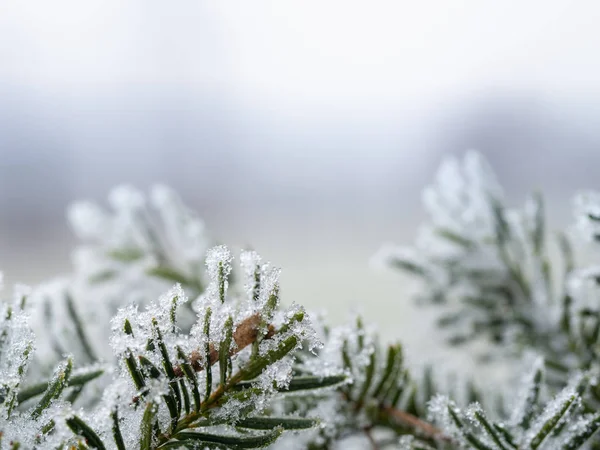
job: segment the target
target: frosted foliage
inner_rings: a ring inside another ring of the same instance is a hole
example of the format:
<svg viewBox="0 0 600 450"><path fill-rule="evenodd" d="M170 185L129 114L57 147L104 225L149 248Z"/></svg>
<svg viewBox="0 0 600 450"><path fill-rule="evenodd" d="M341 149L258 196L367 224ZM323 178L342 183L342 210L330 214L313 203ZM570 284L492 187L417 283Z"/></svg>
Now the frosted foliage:
<svg viewBox="0 0 600 450"><path fill-rule="evenodd" d="M579 312L578 314L572 314L564 319L573 330L579 330L582 332L573 336L572 340L582 346L586 346L586 331L590 328L593 315L593 311L597 310L600 299L600 291L599 287L600 273L600 265L596 262L590 265L572 270L568 275L566 286L566 291L572 303L573 310ZM596 358L600 355L597 344L594 344L591 349Z"/></svg>
<svg viewBox="0 0 600 450"><path fill-rule="evenodd" d="M151 203L147 201L143 193L130 186L120 186L111 191L108 201L113 210L106 210L95 203L85 202L74 204L69 210L68 216L75 232L82 241L82 245L74 251L75 280L93 293L97 292L104 298L121 298L120 305L128 302L123 296L131 296L130 292L143 293L137 297L155 297L176 279L187 284L186 288L192 290L198 295L204 280L202 265L209 245L203 222L185 206L174 192L165 186L153 187ZM104 283L109 285L108 293L102 289Z"/></svg>
<svg viewBox="0 0 600 450"><path fill-rule="evenodd" d="M439 394L429 402L429 418L439 425L445 434L453 439L459 445L465 448L483 448L497 450L504 450L511 448L571 449L580 447L597 429L598 416L587 414L583 411L581 395L588 376L575 375L570 378L568 385L544 405L539 377L532 377L526 383L524 391L516 405L510 421L496 421L489 417L479 403L473 403L463 412L451 399ZM539 374L542 367L536 364L535 371Z"/></svg>
<svg viewBox="0 0 600 450"><path fill-rule="evenodd" d="M380 435L381 429L375 425L379 419L372 412L382 405L394 405L399 400L392 401L393 394L382 397L383 392L392 392L394 386L403 385L401 389L410 389L402 384L407 382L397 378L392 378L392 383L385 383L386 354L382 350L372 326L364 325L359 317L354 317L351 324L324 329L317 319L316 334L325 342L319 350L317 358L302 356L303 362L299 369L324 377L342 373L346 375L346 380L330 391L328 399L307 407L305 415L322 418L320 428L300 438L300 442L311 442L310 448L350 448L355 445L359 448L369 448L373 445L364 434L357 440L349 438L356 435L356 430L368 430L372 428L377 440L388 442L392 437ZM393 369L397 375L403 373L402 364L395 358ZM323 399L323 391L319 389L318 397Z"/></svg>
<svg viewBox="0 0 600 450"><path fill-rule="evenodd" d="M358 329L352 326L341 326L333 329L325 343L324 347L321 353L321 358L314 363L321 366L317 373L326 375L340 371L343 367L343 362L342 357L345 344L347 354L352 356L352 372L349 374L353 383L353 390L359 390L365 375L365 368L369 363L371 354L375 351L374 342L375 337L372 330ZM361 340L363 345L358 345Z"/></svg>
<svg viewBox="0 0 600 450"><path fill-rule="evenodd" d="M0 430L2 430L2 439L0 447L2 450L9 449L14 449L10 442L18 442L21 448L26 449L41 448L39 449L64 448L66 443L73 440L73 434L64 424L66 418L70 411L70 407L67 403L61 402L55 402L47 408L41 416L37 419L32 419L29 413L20 411L13 413L9 421L0 416ZM51 421L54 421L56 425L52 433L43 435L41 429Z"/></svg>
<svg viewBox="0 0 600 450"><path fill-rule="evenodd" d="M126 448L136 448L139 444L139 425L142 419L144 409L135 404L130 401L131 397L130 389L128 381L123 378L116 378L104 392L103 398L92 422L95 423L97 430L108 436L113 424L110 418L110 414L117 409L120 419L120 427Z"/></svg>
<svg viewBox="0 0 600 450"><path fill-rule="evenodd" d="M181 283L193 300L203 292L207 277L204 267L204 262L209 243L203 222L183 204L175 192L164 186L154 186L148 201L144 193L130 186L120 186L110 192L108 200L109 209L88 201L75 204L68 211L69 220L81 243L73 252L74 272L68 276L47 282L35 289L33 295L40 306L31 318L40 335L39 367L50 368L67 348L74 353L77 361L88 362L95 360L110 361L114 356L108 344L110 321L120 307L130 304L146 305L163 293L175 282ZM78 344L79 338L73 318L73 310L85 325L85 329L92 355ZM187 329L192 325L194 315L180 307L179 312L180 326Z"/></svg>
<svg viewBox="0 0 600 450"><path fill-rule="evenodd" d="M208 287L208 296L219 299L221 302L225 300L228 288L228 278L232 269L231 263L233 258L229 249L225 246L218 246L208 250L206 257L206 266L210 283Z"/></svg>
<svg viewBox="0 0 600 450"><path fill-rule="evenodd" d="M168 238L171 245L173 254L182 256L192 265L200 265L204 258L207 248L207 243L206 230L203 222L197 217L193 211L185 206L175 191L164 185L157 185L152 190L152 203L159 213L164 225L165 233Z"/></svg>
<svg viewBox="0 0 600 450"><path fill-rule="evenodd" d="M73 435L61 423L56 426L52 435L46 435L42 433L42 428L52 420L60 420L69 411L69 405L59 399L53 398L47 407L34 416L31 411L19 407L18 395L24 383L30 361L34 350L35 338L30 326L30 289L25 286L15 286L12 301L0 301L0 448L5 449L12 448L12 442L19 442L22 448L57 448ZM57 368L51 382L57 379L59 373L65 370L65 363Z"/></svg>
<svg viewBox="0 0 600 450"><path fill-rule="evenodd" d="M544 207L539 195L529 197L522 208L506 208L501 187L482 157L472 152L461 158L448 158L422 197L430 218L411 247L386 246L377 258L386 265L409 271L424 281L420 299L445 305L442 323L456 331L455 342L485 335L508 349L534 348L553 367L546 378L540 357L513 400L495 388L493 394L502 394L502 405L492 409L489 399L469 387L468 396L479 400L465 407L442 395L438 380L445 367L415 378L407 368L401 344L382 345L374 329L355 316L349 325L329 327L322 316L313 321L300 305L281 306L280 271L253 251L243 251L237 259L226 246L210 246L203 223L168 186L155 186L148 195L128 185L111 191L106 207L88 201L72 206L68 216L81 243L73 254L74 272L34 287L16 286L10 299L0 302L0 450L95 448L116 449L200 448L351 449L379 448L424 449L476 448L490 450L580 448L600 426L598 375L600 315L598 311L600 267L575 268L565 242L564 286L553 281L545 243ZM597 240L600 232L600 193L581 193L575 201L576 225L585 239ZM466 390L458 382L448 392Z"/></svg>
<svg viewBox="0 0 600 450"><path fill-rule="evenodd" d="M549 403L532 425L531 429L524 435L524 446L528 446L548 421L554 417L562 413L565 408L566 403L570 401L570 405L565 413L564 412L555 426L560 427L569 421L569 417L572 411L577 409L580 405L580 399L574 389L564 389ZM546 441L552 440L552 436Z"/></svg>
<svg viewBox="0 0 600 450"><path fill-rule="evenodd" d="M523 421L524 417L528 412L527 405L531 403L534 396L543 394L543 380L539 379L536 379L536 374L542 373L544 365L543 359L539 357L536 357L530 366L531 366L522 379L519 387L516 391L516 395L513 401L514 405L513 411L513 415L510 420L513 425L517 425Z"/></svg>
<svg viewBox="0 0 600 450"><path fill-rule="evenodd" d="M292 303L291 307L274 316L274 323L282 324L286 323L291 325L287 331L279 334L270 339L263 340L259 347L259 354L266 355L271 351L275 350L279 345L289 337L294 336L298 338L296 346L294 350L300 350L305 346L306 350L312 351L316 348L320 348L322 344L316 334L308 316L302 307ZM292 372L294 360L290 358L285 358L269 366L257 379L257 385L263 391L267 391L272 390L276 385L278 389L286 389L292 377ZM292 319L299 314L302 314L304 318L301 322L295 321ZM314 374L320 374L316 371L310 371Z"/></svg>
<svg viewBox="0 0 600 450"><path fill-rule="evenodd" d="M495 342L518 341L524 335L531 335L531 327L541 334L553 328L559 315L550 280L543 222L543 205L539 196L531 196L522 208L512 209L505 206L502 190L493 173L480 155L471 151L462 159L450 158L442 164L433 184L424 190L423 201L430 220L421 227L414 246L410 248L386 245L376 257L386 266L400 269L413 274L423 281L417 300L446 305L444 322L456 328L451 337L458 342L486 335ZM499 324L491 328L488 323Z"/></svg>
<svg viewBox="0 0 600 450"><path fill-rule="evenodd" d="M308 417L317 417L321 419L319 426L311 430L306 431L296 435L284 435L282 439L278 440L272 448L279 450L303 450L309 448L326 448L327 443L337 441L339 430L343 430L347 425L348 417L347 412L342 410L342 404L337 395L332 395L323 398L314 406L307 409L303 414Z"/></svg>
<svg viewBox="0 0 600 450"><path fill-rule="evenodd" d="M16 295L13 302L0 302L0 396L8 400L0 404L0 415L5 419L16 404L16 395L25 375L33 351L34 337L29 325L29 312L23 309L23 299L22 295Z"/></svg>
<svg viewBox="0 0 600 450"><path fill-rule="evenodd" d="M249 298L254 298L258 282L260 279L262 268L262 263L260 255L254 251L243 251L240 256L240 263L243 270L244 278L244 287Z"/></svg>
<svg viewBox="0 0 600 450"><path fill-rule="evenodd" d="M460 435L455 423L450 419L449 408L458 409L455 403L446 396L441 394L438 394L431 399L428 405L429 415L429 420L437 422L445 431L452 435L456 436Z"/></svg>
<svg viewBox="0 0 600 450"><path fill-rule="evenodd" d="M120 309L111 322L111 346L120 363L115 379L105 391L102 404L104 419L94 421L100 433L110 435L111 421L105 417L117 408L122 424L124 439L129 442L139 441L139 427L143 406L131 402L132 397L155 403L161 428L168 429L171 419L163 399L172 395L173 385L165 365L165 356L171 363L175 374L182 370L178 364L187 363L194 369L199 397L203 402L216 402L205 411L204 416L219 423L237 423L249 414L259 414L274 406L280 390L285 390L291 380L295 358L286 355L305 348L313 349L320 345L305 310L295 305L281 311L276 310L280 301L257 301L253 297L232 295L227 289L233 258L227 247L219 246L207 251L207 272L210 283L204 295L197 299L195 307L197 312L196 322L189 333L179 328L174 311L185 304L187 298L181 286L176 284L172 289L144 307L132 305ZM253 374L250 381L253 389L246 395L226 395L217 403L223 377L242 380L246 370ZM278 294L278 270L264 263L258 268L262 274L258 288L261 299ZM142 363L141 373L154 374L140 387L131 375L131 359ZM220 353L226 339L230 339L229 347L225 347L230 358L226 365L227 372L221 373ZM290 339L294 339L294 347L279 356L275 356ZM189 380L181 380L191 392L193 386ZM257 373L247 367L257 367L256 363L264 366ZM268 324L274 331L272 335L266 336ZM155 366L154 372L148 372L150 365ZM259 256L254 256L253 261L260 261ZM210 366L210 380L206 366ZM228 323L232 324L228 332Z"/></svg>
<svg viewBox="0 0 600 450"><path fill-rule="evenodd" d="M407 436L402 436L399 440L399 449L402 450L413 450L416 443L416 439L411 435L405 435Z"/></svg>
<svg viewBox="0 0 600 450"><path fill-rule="evenodd" d="M103 239L103 235L109 226L109 218L99 206L90 202L81 202L72 206L68 213L69 220L74 231L80 239L97 241Z"/></svg>
<svg viewBox="0 0 600 450"><path fill-rule="evenodd" d="M367 449L372 447L372 445L368 438L364 435L355 435L346 437L338 441L332 446L332 450L362 450Z"/></svg>
<svg viewBox="0 0 600 450"><path fill-rule="evenodd" d="M462 161L453 157L448 159L441 165L433 185L425 189L423 196L423 202L427 211L430 215L433 223L437 227L446 228L460 234L471 232L470 237L477 238L489 236L494 226L494 217L490 205L489 199L492 198L500 200L502 196L502 189L496 181L495 176L482 157L475 152L468 152Z"/></svg>
<svg viewBox="0 0 600 450"><path fill-rule="evenodd" d="M586 191L578 193L574 200L574 214L576 221L576 228L580 235L587 241L598 241L600 238L600 193L593 191Z"/></svg>

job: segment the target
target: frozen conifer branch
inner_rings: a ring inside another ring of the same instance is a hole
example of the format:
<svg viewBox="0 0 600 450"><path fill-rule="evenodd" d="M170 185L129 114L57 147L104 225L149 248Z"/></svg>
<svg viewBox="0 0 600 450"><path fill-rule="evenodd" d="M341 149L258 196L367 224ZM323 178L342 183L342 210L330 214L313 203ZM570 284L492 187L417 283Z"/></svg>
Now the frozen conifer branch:
<svg viewBox="0 0 600 450"><path fill-rule="evenodd" d="M115 449L120 450L188 448L363 449L498 449L503 450L600 448L596 432L600 424L599 350L600 316L597 266L580 266L565 233L557 239L563 261L550 265L547 247L553 240L544 219L542 197L534 194L521 209L508 208L493 174L482 158L472 152L463 159L447 161L424 198L432 219L411 249L387 249L383 260L426 280L420 296L445 309L441 322L455 343L483 337L510 350L502 355L518 355L524 348L541 356L509 411L495 399L512 397L499 385L492 400L461 380L468 401L444 383L445 369L434 365L417 377L407 364L401 344L381 342L370 326L357 317L346 326L332 327L322 318L312 321L301 306L281 307L278 269L263 261L255 251L241 252L235 284L232 275L237 258L226 246L209 247L201 221L168 188L158 187L149 198L129 187L118 188L109 196L110 212L90 203L74 208L69 216L85 244L76 251L74 272L31 289L17 287L12 300L0 302L0 449ZM575 199L576 230L587 241L597 242L600 231L600 196L586 191ZM490 353L499 357L498 347L491 346Z"/></svg>
<svg viewBox="0 0 600 450"><path fill-rule="evenodd" d="M125 448L176 448L182 446L212 445L249 448L266 446L275 440L285 429L298 430L317 426L320 421L316 417L273 415L267 408L289 389L296 394L306 389L315 390L332 385L330 378L304 376L295 378L292 370L293 356L304 344L310 348L318 345L305 312L297 306L281 311L279 304L278 271L266 266L256 268L262 273L257 296L236 298L229 295L228 288L232 257L226 247L216 247L208 252L207 269L210 279L205 295L197 301L197 322L188 333L178 328L176 310L188 301L180 287L176 287L141 311L132 306L120 310L113 320L112 345L119 359L121 375L107 391L113 403L108 406L114 420L93 424L78 416L67 423L72 430L88 440L97 441L112 431L116 443L121 441ZM124 429L139 431L127 434Z"/></svg>
<svg viewBox="0 0 600 450"><path fill-rule="evenodd" d="M395 436L406 434L417 436L419 444L428 443L433 445L450 443L450 437L428 421L426 403L433 394L431 380L424 380L412 377L405 363L401 344L383 345L370 327L365 325L359 316L348 325L322 332L325 336L325 345L316 355L300 354L304 364L297 371L310 370L324 377L342 370L350 379L351 383L341 383L324 401L320 392L308 393L281 406L288 412L307 411L311 414L324 417L324 427L305 434L301 440L307 448L329 448L346 445L347 440L359 436L367 439L369 447L378 448L385 445L386 440L379 437L381 433ZM289 444L284 440L282 448Z"/></svg>
<svg viewBox="0 0 600 450"><path fill-rule="evenodd" d="M571 243L564 233L549 242L542 198L539 194L532 195L522 208L512 209L506 206L499 186L490 170L479 155L470 152L463 160L450 159L441 168L434 185L428 188L424 197L432 221L422 229L414 248L385 247L380 254L387 265L407 271L424 281L419 297L438 305L443 312L438 322L439 326L450 331L449 341L455 345L484 336L516 355L524 348L531 348L543 354L548 364L556 370L566 372L570 369L588 369L596 358L596 324L600 326L597 307L584 300L585 295L596 295L593 284L600 272L593 267L576 269ZM589 239L595 239L595 230L599 223L597 194L585 193L576 198L577 227ZM549 243L557 244L562 253L562 261L551 266L547 253ZM489 353L497 356L500 352L499 347L490 347Z"/></svg>
<svg viewBox="0 0 600 450"><path fill-rule="evenodd" d="M229 357L233 356L256 342L259 334L262 317L258 314L254 314L243 320L232 333L232 346L227 354ZM194 371L199 372L205 369L205 363L204 358L199 350L194 350L189 357L189 364ZM210 348L208 362L211 366L220 361L222 356L220 352L220 345L211 342L208 347ZM275 335L276 331L273 325L269 324L267 333L263 338L268 339ZM184 375L184 371L183 366L179 365L174 367L175 374L180 377Z"/></svg>
<svg viewBox="0 0 600 450"><path fill-rule="evenodd" d="M555 242L562 253L562 261L551 266L546 247L552 242L545 221L541 195L532 195L523 208L513 209L507 207L494 177L479 155L471 153L462 160L450 159L442 167L434 185L427 190L424 199L432 221L422 229L415 246L411 248L386 247L379 255L388 265L406 271L425 281L419 297L430 301L444 311L439 320L439 326L451 331L450 342L454 345L482 337L503 345L504 355L517 355L525 348L543 355L549 370L548 380L552 393L568 384L572 372L582 370L589 372L592 383L580 396L586 410L595 411L600 403L600 393L596 380L599 374L598 355L600 328L600 319L598 283L600 272L596 266L578 267L571 243L566 234L559 234ZM600 228L600 196L592 192L582 192L575 200L576 231L584 240L597 242ZM490 345L489 354L497 357L502 354L500 348Z"/></svg>
<svg viewBox="0 0 600 450"><path fill-rule="evenodd" d="M516 407L511 417L506 417L495 420L476 403L472 404L465 410L461 410L453 401L442 395L435 396L430 405L430 414L453 439L456 443L463 447L484 450L534 449L569 449L580 448L594 435L600 426L600 413L587 411L583 404L583 394L588 388L589 380L587 376L574 377L571 382L548 402L542 402L543 376L543 367L537 366Z"/></svg>
<svg viewBox="0 0 600 450"><path fill-rule="evenodd" d="M411 248L386 247L381 253L381 258L390 266L411 272L424 281L424 288L419 297L444 307L445 312L438 322L441 326L453 330L449 337L450 342L457 344L483 336L497 343L543 340L550 331L556 304L546 246L546 231L543 203L540 195L532 195L521 209L510 209L505 204L501 188L484 160L477 153L468 153L463 160L449 158L440 168L434 184L426 189L423 199L431 222L422 227L415 246Z"/></svg>
<svg viewBox="0 0 600 450"><path fill-rule="evenodd" d="M203 264L209 244L203 223L190 209L185 206L174 192L165 186L154 186L149 201L143 193L126 185L115 188L109 195L109 201L112 211L108 212L95 203L83 202L73 205L69 211L69 220L83 245L75 253L76 270L86 275L90 283L100 283L115 277L144 283L144 275L165 280L169 283L178 282L197 295L202 292L205 279Z"/></svg>
<svg viewBox="0 0 600 450"><path fill-rule="evenodd" d="M35 288L32 295L39 306L33 313L32 320L40 336L34 367L47 374L65 352L72 353L78 362L91 364L100 361L110 361L114 356L108 344L110 321L119 308L130 303L145 305L154 300L175 283L180 283L193 300L202 293L208 281L204 262L210 243L202 220L169 188L159 185L154 187L148 196L132 187L124 185L113 189L108 196L109 209L90 201L75 203L68 211L69 221L80 243L73 252L73 273L44 283ZM187 311L180 310L179 324L185 328L191 327L195 315L191 311L192 302L186 302ZM99 399L90 392L84 394L86 402Z"/></svg>
<svg viewBox="0 0 600 450"><path fill-rule="evenodd" d="M61 423L57 423L57 419L61 418L68 408L67 398L74 395L88 383L102 374L104 370L100 367L78 369L74 374L72 357L68 356L56 367L52 376L47 381L31 386L26 386L29 366L35 350L35 338L30 326L30 308L29 289L18 287L14 291L13 301L0 301L0 448L54 448L70 441L71 435Z"/></svg>

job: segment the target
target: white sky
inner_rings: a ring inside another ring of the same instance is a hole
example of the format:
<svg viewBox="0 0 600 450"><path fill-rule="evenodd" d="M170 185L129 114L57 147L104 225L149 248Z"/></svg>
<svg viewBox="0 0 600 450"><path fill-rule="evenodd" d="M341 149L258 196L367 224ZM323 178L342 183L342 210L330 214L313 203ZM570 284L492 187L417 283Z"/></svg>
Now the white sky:
<svg viewBox="0 0 600 450"><path fill-rule="evenodd" d="M134 0L40 1L3 0L0 4L0 82L34 89L90 91L130 86L181 86L190 92L220 89L243 99L275 103L341 105L347 102L374 103L433 99L458 92L490 87L533 88L554 93L596 91L600 89L600 60L596 57L600 38L600 3L549 0L545 1L300 1L195 1L166 2Z"/></svg>

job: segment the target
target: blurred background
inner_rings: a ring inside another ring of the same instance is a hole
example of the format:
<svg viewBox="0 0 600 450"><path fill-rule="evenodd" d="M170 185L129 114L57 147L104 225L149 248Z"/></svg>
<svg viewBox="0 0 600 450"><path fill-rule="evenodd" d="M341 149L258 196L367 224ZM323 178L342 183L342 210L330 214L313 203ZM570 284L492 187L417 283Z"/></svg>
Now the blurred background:
<svg viewBox="0 0 600 450"><path fill-rule="evenodd" d="M570 198L577 188L599 188L600 146L600 3L550 0L525 2L447 1L184 1L169 3L149 0L27 1L0 2L0 265L8 282L33 282L69 269L72 237L65 220L65 207L75 199L103 200L111 187L124 181L145 189L157 181L171 185L203 216L214 238L234 246L251 245L283 269L284 299L327 310L336 322L343 319L348 308L356 308L378 323L383 336L400 336L413 348L435 352L426 313L411 307L406 278L373 270L368 261L383 242L410 243L423 216L419 197L443 157L475 148L488 157L512 202L521 202L528 191L539 188L547 194L551 219L557 228L570 223Z"/></svg>

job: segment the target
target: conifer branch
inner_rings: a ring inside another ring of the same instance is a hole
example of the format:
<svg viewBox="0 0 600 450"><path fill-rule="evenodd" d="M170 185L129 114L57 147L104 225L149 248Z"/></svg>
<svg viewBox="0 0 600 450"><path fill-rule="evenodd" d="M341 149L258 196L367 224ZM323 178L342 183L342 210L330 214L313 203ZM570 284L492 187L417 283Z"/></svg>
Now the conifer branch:
<svg viewBox="0 0 600 450"><path fill-rule="evenodd" d="M597 448L600 425L600 315L598 308L600 268L579 266L569 239L559 236L563 264L557 270L548 257L548 233L541 194L535 193L521 210L508 208L489 168L474 154L449 164L425 197L433 221L415 249L386 253L388 265L410 272L426 282L420 296L447 310L440 320L455 345L483 337L491 341L490 351L500 358L497 343L510 350L501 354L508 360L525 348L541 355L510 414L468 380L462 382L466 399L448 394L431 366L417 377L406 363L402 345L381 343L373 328L359 317L347 325L332 327L321 321L314 323L302 307L281 308L278 272L252 251L241 253L241 286L233 286L232 254L225 246L209 247L200 221L169 189L157 189L149 207L141 193L122 187L111 194L110 213L88 203L71 216L86 245L88 262L77 264L71 280L58 283L59 288L34 290L32 295L44 298L42 315L53 327L41 326L36 301L28 301L28 293L16 292L12 301L0 301L0 447L21 450L59 448L137 450L188 448L290 448L321 450L346 447L346 439L356 438L372 449L453 450L459 448L491 450ZM593 242L600 242L600 194L583 193L576 200L577 228ZM55 367L52 377L39 376L50 367ZM112 335L103 342L101 334L110 328ZM449 175L460 180L448 189ZM55 360L66 351L73 352L61 362ZM107 361L82 368L81 362ZM502 400L510 394L498 387ZM191 293L191 303L181 285Z"/></svg>
<svg viewBox="0 0 600 450"><path fill-rule="evenodd" d="M450 437L445 435L444 432L431 424L417 417L402 410L387 406L381 406L381 412L391 417L401 423L421 432L427 437L435 440L439 439L445 441L453 441Z"/></svg>
<svg viewBox="0 0 600 450"><path fill-rule="evenodd" d="M236 347L229 350L228 355L233 356L254 343L257 339L259 334L261 322L261 318L259 314L253 314L241 322L236 328L232 337ZM188 363L192 367L195 372L200 372L205 368L202 362L206 359L198 349L191 353ZM220 353L215 343L209 343L209 356L208 361L211 366L217 363L220 357ZM270 339L276 332L275 327L269 323L267 333L263 339ZM177 377L184 377L184 368L181 366L174 366L174 372Z"/></svg>

